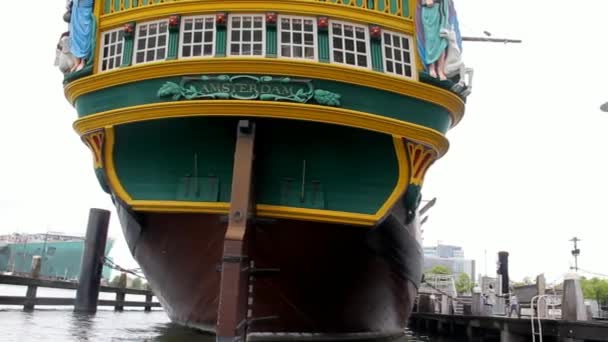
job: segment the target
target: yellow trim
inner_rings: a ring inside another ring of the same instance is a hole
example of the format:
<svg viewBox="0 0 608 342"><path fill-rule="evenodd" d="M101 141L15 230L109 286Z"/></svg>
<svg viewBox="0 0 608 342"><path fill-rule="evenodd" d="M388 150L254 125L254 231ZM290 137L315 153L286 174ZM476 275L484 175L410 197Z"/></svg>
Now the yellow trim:
<svg viewBox="0 0 608 342"><path fill-rule="evenodd" d="M412 170L408 162L406 150L401 136L393 136L393 142L396 154L399 171L399 176L398 181L393 191L389 197L381 207L376 214L377 218L380 219L393 207L398 200L405 192L412 174Z"/></svg>
<svg viewBox="0 0 608 342"><path fill-rule="evenodd" d="M285 59L255 58L227 57L225 58L215 58L187 60L176 60L142 64L126 68L119 68L79 79L66 85L64 90L68 100L72 103L80 96L92 92L119 85L147 79L186 75L206 73L257 74L280 75L322 79L364 86L392 92L402 95L412 97L444 107L452 117L452 128L460 121L464 113L464 102L456 95L451 92L434 86L392 75L364 69L333 64Z"/></svg>
<svg viewBox="0 0 608 342"><path fill-rule="evenodd" d="M321 222L325 222L343 224L347 224L363 226L373 226L381 218L376 215L360 214L348 212L291 207L260 204L256 206L256 216L265 217Z"/></svg>
<svg viewBox="0 0 608 342"><path fill-rule="evenodd" d="M99 28L103 30L114 28L132 21L143 21L152 20L176 14L185 15L212 12L279 12L285 14L291 14L315 16L326 16L366 24L380 24L384 27L410 34L414 31L414 22L408 18L385 13L379 11L366 9L328 2L293 0L231 0L229 1L181 1L131 9L101 16Z"/></svg>
<svg viewBox="0 0 608 342"><path fill-rule="evenodd" d="M140 200L133 200L126 203L134 210L142 212L159 212L182 213L198 213L221 214L227 214L229 211L230 204L225 202L195 202L173 201L162 201Z"/></svg>
<svg viewBox="0 0 608 342"><path fill-rule="evenodd" d="M113 156L113 151L115 139L114 127L110 126L105 126L106 140L106 144L104 144L104 153L106 166L105 171L107 179L109 184L116 196L120 199L128 204L132 202L133 200L126 190L125 190L120 181L116 173Z"/></svg>
<svg viewBox="0 0 608 342"><path fill-rule="evenodd" d="M87 116L77 120L73 126L80 136L96 129L116 125L158 119L181 117L210 116L264 117L269 118L302 120L360 128L415 140L432 147L440 157L446 153L449 145L447 139L439 132L423 126L382 116L357 111L325 106L294 103L239 100L194 100L190 101L179 101L151 104L122 108Z"/></svg>
<svg viewBox="0 0 608 342"><path fill-rule="evenodd" d="M407 159L406 151L400 137L392 136L399 170L398 179L393 192L374 215L339 211L325 210L260 204L256 205L256 216L265 217L300 220L368 226L372 226L384 217L406 191L411 175L411 169ZM111 188L118 197L135 211L146 212L227 214L229 210L229 203L223 202L202 202L168 201L133 200L121 184L116 173L113 157L113 148L115 140L114 127L109 126L105 128L106 136L105 154L106 164L106 175Z"/></svg>

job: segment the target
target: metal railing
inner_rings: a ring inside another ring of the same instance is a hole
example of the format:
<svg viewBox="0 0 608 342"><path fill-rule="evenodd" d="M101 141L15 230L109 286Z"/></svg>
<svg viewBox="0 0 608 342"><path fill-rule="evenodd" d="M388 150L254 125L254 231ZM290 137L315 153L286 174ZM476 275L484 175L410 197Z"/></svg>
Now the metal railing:
<svg viewBox="0 0 608 342"><path fill-rule="evenodd" d="M531 303L531 307L532 313L530 318L531 322L531 326L533 342L536 342L536 336L539 335L539 341L543 342L543 336L542 323L541 319L557 319L555 312L556 310L556 306L561 305L561 297L554 295L537 295L532 298ZM534 323L536 318L536 324Z"/></svg>
<svg viewBox="0 0 608 342"><path fill-rule="evenodd" d="M368 10L371 10L400 17L410 17L409 3L413 1L407 0L298 0L304 2L320 2L331 3ZM112 14L137 8L161 5L169 3L180 2L205 1L225 1L223 0L104 0L101 9L101 15Z"/></svg>

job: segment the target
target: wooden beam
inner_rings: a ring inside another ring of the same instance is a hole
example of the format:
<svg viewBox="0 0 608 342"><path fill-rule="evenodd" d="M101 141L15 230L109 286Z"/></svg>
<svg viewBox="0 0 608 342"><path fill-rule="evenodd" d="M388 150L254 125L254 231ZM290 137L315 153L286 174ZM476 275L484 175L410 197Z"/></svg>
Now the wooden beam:
<svg viewBox="0 0 608 342"><path fill-rule="evenodd" d="M478 37L474 37L462 36L462 41L480 42L484 42L507 43L522 43L522 40L517 39L499 38Z"/></svg>

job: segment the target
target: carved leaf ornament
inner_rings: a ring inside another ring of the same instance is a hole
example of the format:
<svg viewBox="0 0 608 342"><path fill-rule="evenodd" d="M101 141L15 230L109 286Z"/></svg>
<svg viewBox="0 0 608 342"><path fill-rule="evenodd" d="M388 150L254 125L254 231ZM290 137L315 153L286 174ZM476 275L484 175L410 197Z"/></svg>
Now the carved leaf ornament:
<svg viewBox="0 0 608 342"><path fill-rule="evenodd" d="M175 101L179 100L210 99L220 100L225 99L250 100L273 101L283 101L301 103L307 103L311 100L321 105L334 106L341 106L340 94L321 89L315 89L311 80L295 79L288 77L283 77L240 75L232 76L228 75L208 76L204 75L199 77L184 77L179 84L174 82L165 82L157 92L159 98L169 98Z"/></svg>

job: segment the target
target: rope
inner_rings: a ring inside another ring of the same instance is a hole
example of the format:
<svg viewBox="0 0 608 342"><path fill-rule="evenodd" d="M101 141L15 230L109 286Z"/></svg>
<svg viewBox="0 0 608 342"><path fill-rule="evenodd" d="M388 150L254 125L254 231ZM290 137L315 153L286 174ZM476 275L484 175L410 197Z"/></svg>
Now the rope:
<svg viewBox="0 0 608 342"><path fill-rule="evenodd" d="M115 263L110 259L104 256L103 261L104 265L113 269L117 270L121 272L127 273L142 279L146 278L142 275L135 272L141 271L141 269L139 268L130 269L126 269Z"/></svg>
<svg viewBox="0 0 608 342"><path fill-rule="evenodd" d="M599 273L583 269L579 268L577 268L581 271L585 273L593 275L603 277L607 277L608 279L608 275L606 274Z"/></svg>

